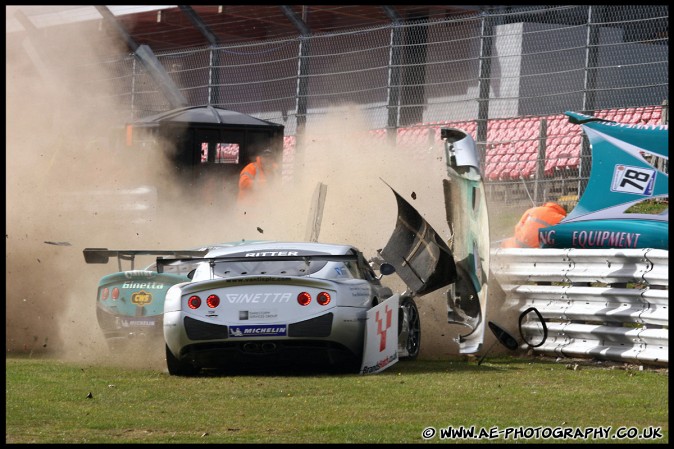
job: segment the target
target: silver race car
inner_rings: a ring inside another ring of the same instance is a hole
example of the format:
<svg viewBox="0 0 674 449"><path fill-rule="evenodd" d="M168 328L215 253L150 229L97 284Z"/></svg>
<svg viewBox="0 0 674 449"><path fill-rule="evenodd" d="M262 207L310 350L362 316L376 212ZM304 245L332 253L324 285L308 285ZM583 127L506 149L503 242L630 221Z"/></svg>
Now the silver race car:
<svg viewBox="0 0 674 449"><path fill-rule="evenodd" d="M485 198L474 141L464 130L442 129L447 159L448 178L443 183L447 220L452 236L446 243L411 205L392 188L398 207L396 226L386 245L368 260L357 248L347 244L317 243L324 190L321 186L310 235L305 242L235 242L177 251L132 250L114 251L103 248L86 248L84 253L87 263L106 263L112 255L120 261L119 273L101 278L97 302L99 323L109 341L128 339L132 336L153 335L160 327L163 331L168 371L173 375L194 375L205 369L218 369L235 367L328 365L340 369L365 373L379 372L400 359L415 359L420 352L421 326L415 299L447 286L448 322L468 328L457 340L460 353L478 352L483 344L489 267L489 230ZM402 293L395 293L381 282L382 276L396 273L408 288ZM153 265L143 270L133 270L134 256L152 254L160 256ZM121 270L121 260L132 260L131 271Z"/></svg>
<svg viewBox="0 0 674 449"><path fill-rule="evenodd" d="M170 375L193 375L203 368L221 368L250 365L278 366L284 364L323 365L351 371L360 368L363 357L366 311L394 295L392 290L380 282L380 276L393 273L395 268L386 263L373 263L379 271L379 276L357 248L347 245L299 242L256 242L213 247L203 259L157 259L158 271L181 264L196 264L196 269L190 274L191 280L171 287L165 295L163 321L167 364ZM420 321L416 304L412 296L398 295L398 357L416 359L420 349Z"/></svg>

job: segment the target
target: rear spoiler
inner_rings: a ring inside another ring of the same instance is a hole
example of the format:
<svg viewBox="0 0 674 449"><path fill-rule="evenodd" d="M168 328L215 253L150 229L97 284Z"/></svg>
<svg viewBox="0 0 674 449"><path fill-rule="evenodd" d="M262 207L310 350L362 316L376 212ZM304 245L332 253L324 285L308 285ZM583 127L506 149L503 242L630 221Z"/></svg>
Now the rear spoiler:
<svg viewBox="0 0 674 449"><path fill-rule="evenodd" d="M202 262L208 262L213 267L215 263L220 261L237 262L281 261L303 261L308 262L314 260L339 261L358 261L358 255L341 255L319 254L310 254L308 255L286 256L255 256L257 257L234 255L226 255L207 258L157 258L157 272L162 274L164 266L174 265L180 265L186 263L192 264Z"/></svg>
<svg viewBox="0 0 674 449"><path fill-rule="evenodd" d="M164 255L176 257L200 257L206 255L209 249L199 250L110 250L106 248L86 248L82 251L87 264L104 264L108 263L110 257L116 257L118 261L118 265L119 271L123 271L121 265L121 260L126 260L131 262L131 270L134 270L134 263L136 255L155 255L159 256Z"/></svg>

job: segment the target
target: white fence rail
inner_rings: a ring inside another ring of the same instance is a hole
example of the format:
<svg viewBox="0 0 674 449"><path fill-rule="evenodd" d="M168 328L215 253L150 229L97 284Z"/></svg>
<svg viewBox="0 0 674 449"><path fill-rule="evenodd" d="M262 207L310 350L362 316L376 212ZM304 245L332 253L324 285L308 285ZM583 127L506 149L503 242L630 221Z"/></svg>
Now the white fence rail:
<svg viewBox="0 0 674 449"><path fill-rule="evenodd" d="M544 318L548 328L548 338L542 346L535 348L538 353L568 357L591 357L599 359L651 364L668 364L668 251L651 249L504 249L492 249L490 264L494 274L505 294L504 311L522 312L530 307L536 307ZM523 323L522 332L526 334L534 323Z"/></svg>

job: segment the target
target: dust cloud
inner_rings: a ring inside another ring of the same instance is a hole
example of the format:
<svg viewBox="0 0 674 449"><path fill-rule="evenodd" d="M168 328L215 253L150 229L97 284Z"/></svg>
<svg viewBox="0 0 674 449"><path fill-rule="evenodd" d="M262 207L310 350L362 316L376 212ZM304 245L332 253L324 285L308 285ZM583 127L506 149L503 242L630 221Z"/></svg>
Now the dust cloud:
<svg viewBox="0 0 674 449"><path fill-rule="evenodd" d="M127 219L134 205L120 202L121 195L101 195L102 191L119 193L143 185L179 190L171 181L169 163L113 146L106 137L125 121L128 111L116 104L98 85L93 92L85 80L112 78L106 73L96 73L97 65L83 65L103 51L117 51L120 44L109 36L98 38L77 30L32 41L22 33L7 33L6 208L6 352L11 353L45 355L94 364L116 364L163 369L163 342L150 352L144 347L120 357L109 353L96 319L95 296L99 278L118 269L115 260L106 265L86 264L81 251L88 246L116 249L187 249L220 242L244 240L304 240L313 193L319 181L328 186L319 242L354 244L368 257L385 245L396 223L397 205L388 184L410 201L445 240L448 236L442 189L444 163L440 146L414 151L388 146L385 140L371 138L357 108L342 105L322 119L309 122L304 146L285 164L293 174L252 207L241 208L219 201L197 201L183 194L141 223ZM460 330L446 322L446 303L442 290L418 300L422 323L422 357L435 358L455 354L458 348L453 340ZM395 275L384 279L395 290L405 290ZM50 70L46 70L35 50L44 52Z"/></svg>

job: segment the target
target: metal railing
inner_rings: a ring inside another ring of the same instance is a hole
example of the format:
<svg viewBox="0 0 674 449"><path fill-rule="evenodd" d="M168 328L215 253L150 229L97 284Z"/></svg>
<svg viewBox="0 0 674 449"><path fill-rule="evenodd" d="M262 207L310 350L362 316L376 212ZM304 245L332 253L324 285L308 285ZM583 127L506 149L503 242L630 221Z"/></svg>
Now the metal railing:
<svg viewBox="0 0 674 449"><path fill-rule="evenodd" d="M499 315L520 313L531 307L537 308L545 320L548 328L548 337L543 345L534 349L537 353L565 357L591 357L596 359L649 364L668 364L668 251L651 249L506 249L498 248L491 252L491 267L496 279L504 293ZM526 333L532 325L525 323L521 331Z"/></svg>

